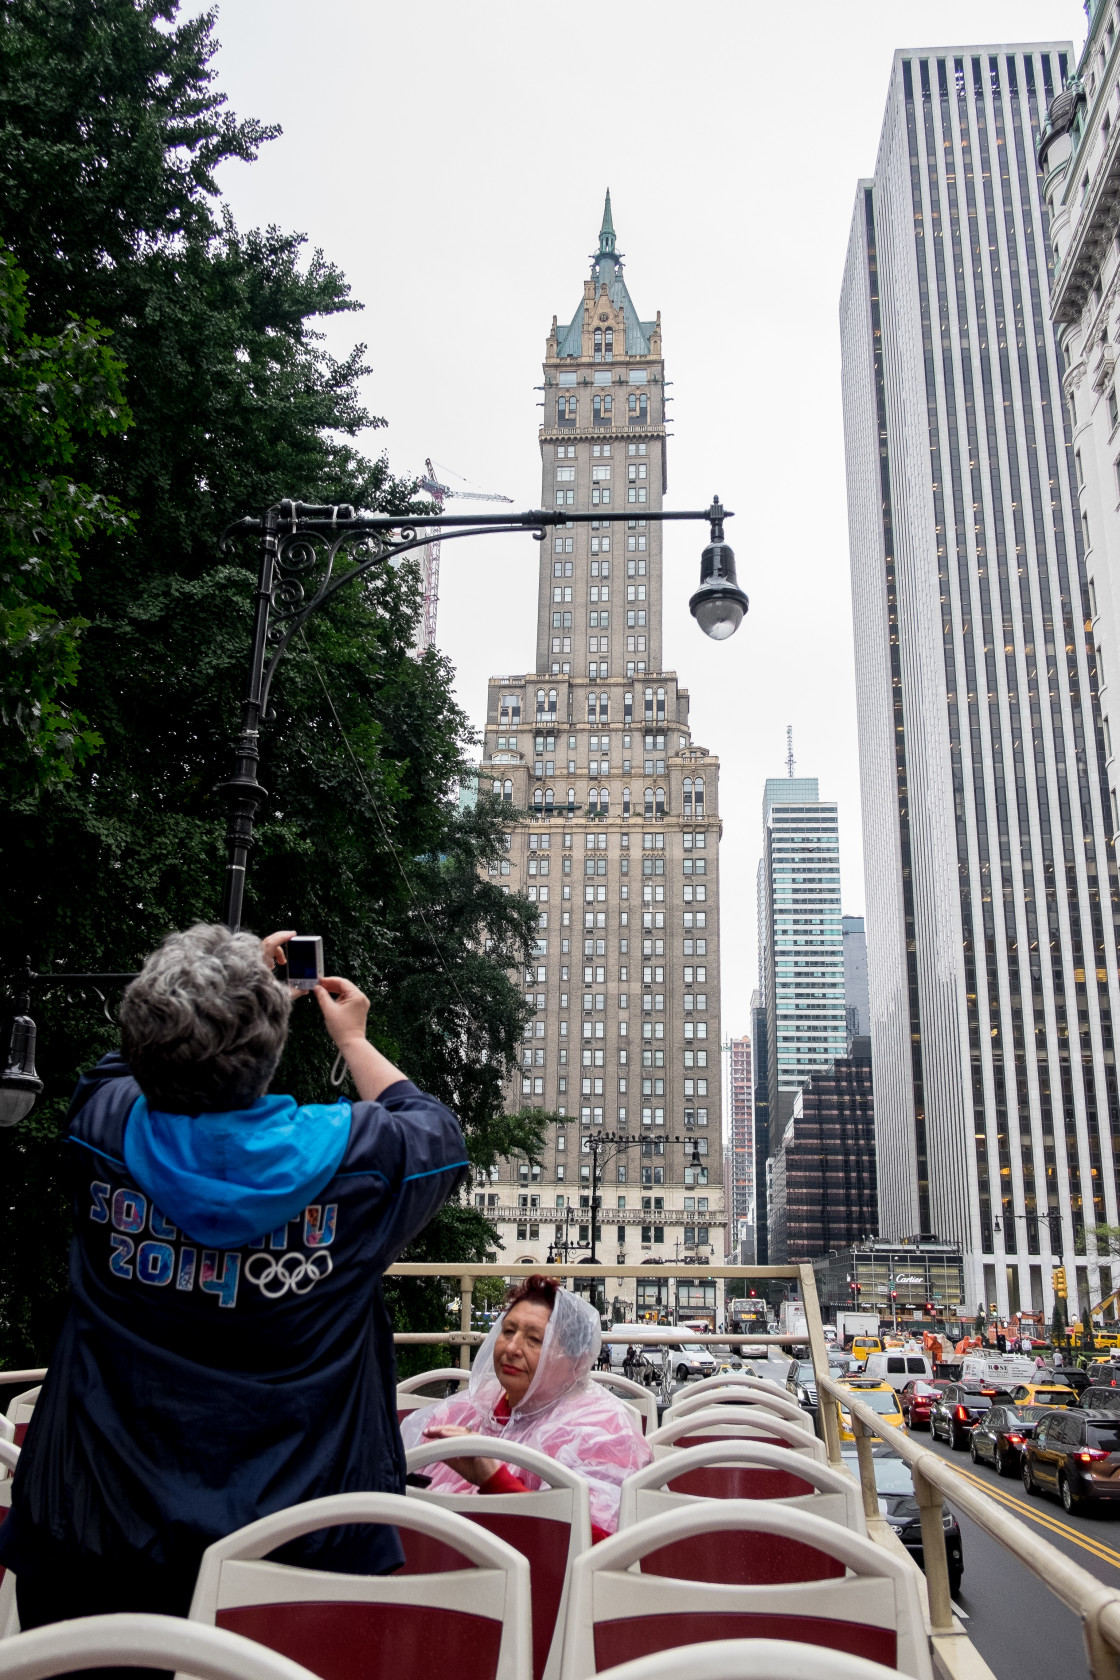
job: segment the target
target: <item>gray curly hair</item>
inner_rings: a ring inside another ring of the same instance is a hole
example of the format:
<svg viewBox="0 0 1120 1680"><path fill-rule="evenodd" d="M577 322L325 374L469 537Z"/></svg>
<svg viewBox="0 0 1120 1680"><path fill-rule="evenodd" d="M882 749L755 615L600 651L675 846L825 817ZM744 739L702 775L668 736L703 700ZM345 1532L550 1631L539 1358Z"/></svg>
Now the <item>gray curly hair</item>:
<svg viewBox="0 0 1120 1680"><path fill-rule="evenodd" d="M170 1113L193 1114L246 1107L263 1094L278 1064L286 1039L292 997L264 961L260 940L246 933L232 934L225 926L200 923L165 938L124 993L120 1011L123 1054L151 1106Z"/></svg>

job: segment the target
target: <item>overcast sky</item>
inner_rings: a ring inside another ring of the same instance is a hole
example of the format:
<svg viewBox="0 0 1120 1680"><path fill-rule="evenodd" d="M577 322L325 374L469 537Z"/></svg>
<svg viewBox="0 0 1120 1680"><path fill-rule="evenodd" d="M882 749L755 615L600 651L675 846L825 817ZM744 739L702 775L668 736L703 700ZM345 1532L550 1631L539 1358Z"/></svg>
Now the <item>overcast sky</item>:
<svg viewBox="0 0 1120 1680"><path fill-rule="evenodd" d="M793 724L797 774L819 776L822 796L839 800L844 911L864 909L837 323L838 293L857 179L872 172L894 49L1071 39L1080 50L1086 21L1080 0L814 0L765 6L756 0L615 0L614 4L431 0L420 6L352 0L225 0L219 7L219 78L234 110L284 127L254 166L226 165L220 181L238 223L296 228L343 268L366 311L329 328L332 346L368 343L367 405L390 423L367 441L401 472L419 471L430 454L450 482L509 495L519 508L540 505L540 366L552 315L568 322L580 301L608 184L630 291L643 319L661 312L667 373L674 398L667 507L704 508L716 491L737 516L727 525L751 611L735 638L718 646L703 637L688 614L704 528L667 527L664 660L691 692L694 738L721 757L723 1034L748 1030L750 992L757 982L755 892L764 777L784 774L786 724ZM484 717L487 676L532 668L539 547L529 539L507 537L445 547L438 638L455 665L457 698L476 724Z"/></svg>

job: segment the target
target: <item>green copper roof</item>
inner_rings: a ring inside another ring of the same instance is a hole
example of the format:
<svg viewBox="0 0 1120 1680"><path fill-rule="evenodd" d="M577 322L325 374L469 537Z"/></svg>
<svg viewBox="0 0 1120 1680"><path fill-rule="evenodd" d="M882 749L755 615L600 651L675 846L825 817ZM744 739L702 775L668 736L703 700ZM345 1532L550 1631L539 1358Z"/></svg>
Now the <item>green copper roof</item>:
<svg viewBox="0 0 1120 1680"><path fill-rule="evenodd" d="M610 192L609 187L606 192L602 224L599 239L599 251L601 255L614 254L616 238L612 216Z"/></svg>
<svg viewBox="0 0 1120 1680"><path fill-rule="evenodd" d="M631 355L649 354L650 336L657 322L644 322L639 319L623 277L623 264L621 254L617 253L609 189L606 194L598 251L592 257L591 277L596 281L596 292L605 283L612 305L622 310L626 326L626 354ZM581 302L569 326L559 333L558 356L563 357L579 357L582 353L583 306Z"/></svg>

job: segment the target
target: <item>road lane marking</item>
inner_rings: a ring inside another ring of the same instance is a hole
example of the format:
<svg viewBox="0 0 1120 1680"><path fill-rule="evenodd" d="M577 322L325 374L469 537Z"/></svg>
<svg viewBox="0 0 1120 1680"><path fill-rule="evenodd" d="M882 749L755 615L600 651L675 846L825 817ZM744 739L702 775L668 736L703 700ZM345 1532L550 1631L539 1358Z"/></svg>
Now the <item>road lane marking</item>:
<svg viewBox="0 0 1120 1680"><path fill-rule="evenodd" d="M994 1488L982 1478L970 1471L961 1469L958 1473L979 1489L1009 1508L1017 1515L1050 1530L1120 1570L1120 1552L1071 1528L1050 1512L1033 1507L1005 1490Z"/></svg>

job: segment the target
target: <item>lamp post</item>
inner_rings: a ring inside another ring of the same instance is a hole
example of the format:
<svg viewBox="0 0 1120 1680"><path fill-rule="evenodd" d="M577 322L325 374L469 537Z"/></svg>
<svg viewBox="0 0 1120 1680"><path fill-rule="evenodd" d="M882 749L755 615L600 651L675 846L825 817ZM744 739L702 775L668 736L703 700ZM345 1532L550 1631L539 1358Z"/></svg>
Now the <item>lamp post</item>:
<svg viewBox="0 0 1120 1680"><path fill-rule="evenodd" d="M257 810L267 794L257 779L262 727L275 719L269 703L272 683L283 656L311 617L347 585L427 544L436 529L442 542L471 537L522 533L542 542L550 526L625 523L635 514L536 509L518 514L366 515L347 505L309 504L284 497L259 517L243 517L226 528L220 544L225 553L238 536L258 536L258 570L247 684L231 776L220 786L227 803L227 854L222 916L231 932L240 929L248 862ZM81 985L128 983L133 974L37 974L28 962L12 987L18 999L0 1081L0 1126L15 1124L27 1115L43 1087L35 1068L35 1024L29 1012L31 988L62 983ZM731 516L716 496L706 511L642 511L649 522L708 521L711 538L701 557L701 585L690 601L690 609L707 636L725 640L739 625L749 603L736 584L734 556L724 538L724 521Z"/></svg>
<svg viewBox="0 0 1120 1680"><path fill-rule="evenodd" d="M248 681L232 775L223 786L229 809L223 918L233 932L240 926L247 866L257 809L267 793L257 780L261 727L270 720L269 697L274 675L292 640L314 614L342 588L372 570L428 544L435 528L443 542L474 536L527 533L542 542L550 526L625 523L635 514L534 509L520 514L451 515L426 518L358 514L350 505L324 506L283 499L259 518L245 517L229 527L223 537L223 548L239 535L259 536L259 565ZM733 553L724 540L724 520L731 516L716 496L707 511L647 511L641 516L655 523L707 520L711 538L701 557L701 584L689 606L704 632L719 641L733 634L747 609L747 599L737 587ZM347 556L353 563L339 570Z"/></svg>

